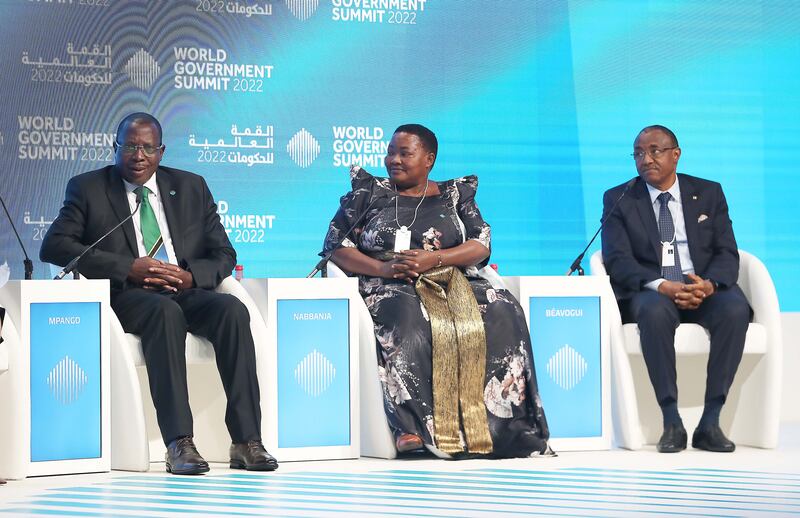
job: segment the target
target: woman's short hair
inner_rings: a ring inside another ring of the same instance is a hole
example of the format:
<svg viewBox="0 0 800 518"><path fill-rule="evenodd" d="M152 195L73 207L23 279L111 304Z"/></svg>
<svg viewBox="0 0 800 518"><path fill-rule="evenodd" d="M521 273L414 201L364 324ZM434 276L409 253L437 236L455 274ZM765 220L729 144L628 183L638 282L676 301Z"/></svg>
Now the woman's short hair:
<svg viewBox="0 0 800 518"><path fill-rule="evenodd" d="M434 153L434 155L438 155L438 141L436 135L431 130L424 126L419 124L405 124L398 127L394 132L395 133L401 132L416 135L420 140L427 151Z"/></svg>

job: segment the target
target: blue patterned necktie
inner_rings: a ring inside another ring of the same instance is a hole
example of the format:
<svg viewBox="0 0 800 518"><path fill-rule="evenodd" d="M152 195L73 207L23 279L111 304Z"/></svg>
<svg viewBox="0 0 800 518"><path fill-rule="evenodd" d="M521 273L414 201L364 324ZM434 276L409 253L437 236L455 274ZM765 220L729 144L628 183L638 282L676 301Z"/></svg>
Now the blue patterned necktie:
<svg viewBox="0 0 800 518"><path fill-rule="evenodd" d="M660 239L662 243L672 243L674 256L674 266L662 266L662 277L668 280L682 282L683 280L682 271L675 236L675 229L673 219L670 211L668 207L668 202L672 199L672 195L668 192L663 192L658 197L660 205L658 224L660 235Z"/></svg>

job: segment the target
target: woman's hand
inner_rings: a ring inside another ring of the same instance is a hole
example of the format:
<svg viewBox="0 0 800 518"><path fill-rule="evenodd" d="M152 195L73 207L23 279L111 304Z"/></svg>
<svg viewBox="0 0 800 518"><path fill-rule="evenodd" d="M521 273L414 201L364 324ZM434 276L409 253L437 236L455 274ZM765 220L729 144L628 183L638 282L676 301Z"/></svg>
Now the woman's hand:
<svg viewBox="0 0 800 518"><path fill-rule="evenodd" d="M339 248L333 253L332 258L337 265L348 272L389 279L403 280L412 283L418 278L419 274L438 264L438 256L433 252L433 258L423 256L423 254L431 254L422 250L415 250L405 251L394 255L391 259L384 261L370 257L355 248ZM432 266L427 264L432 261Z"/></svg>
<svg viewBox="0 0 800 518"><path fill-rule="evenodd" d="M391 262L392 266L396 273L394 278L405 279L409 282L413 282L422 274L440 265L441 252L417 249L399 252Z"/></svg>
<svg viewBox="0 0 800 518"><path fill-rule="evenodd" d="M393 259L382 261L378 271L379 277L393 279L406 279L408 275L407 268L404 266L400 266L400 261L396 258Z"/></svg>
<svg viewBox="0 0 800 518"><path fill-rule="evenodd" d="M412 266L403 258L398 256L394 258L381 263L379 271L379 276L385 278L400 280L404 280L409 283L413 283L419 275L413 271Z"/></svg>

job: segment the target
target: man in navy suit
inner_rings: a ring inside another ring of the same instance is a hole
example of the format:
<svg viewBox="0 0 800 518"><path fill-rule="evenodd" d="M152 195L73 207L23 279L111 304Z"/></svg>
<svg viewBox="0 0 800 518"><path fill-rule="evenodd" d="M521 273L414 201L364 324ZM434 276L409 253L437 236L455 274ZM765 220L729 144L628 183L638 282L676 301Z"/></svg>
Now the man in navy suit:
<svg viewBox="0 0 800 518"><path fill-rule="evenodd" d="M255 354L247 308L235 297L213 291L232 270L237 258L217 214L216 205L203 177L159 165L165 150L160 123L150 114L136 112L125 117L119 125L114 146L116 164L76 176L68 182L64 205L44 238L39 255L43 261L63 266L136 209L139 213L86 254L78 264L78 270L88 278L109 278L111 286L111 304L125 331L140 335L157 419L166 447L166 469L173 474L204 474L210 469L193 444L193 422L188 400L185 358L185 341L187 331L208 338L214 346L216 361L228 400L225 420L232 438L230 467L252 470L275 470L278 464L261 443L260 393L255 368Z"/></svg>
<svg viewBox="0 0 800 518"><path fill-rule="evenodd" d="M739 256L726 201L719 183L675 172L682 151L673 132L664 126L648 126L641 131L634 142L634 157L639 177L614 210L610 210L626 189L624 184L608 190L604 196L604 218L608 217L602 232L602 254L620 309L623 322L638 322L643 355L663 416L664 431L657 446L658 452L677 452L686 448L687 434L679 414L674 343L675 330L680 322L698 323L710 332L710 354L708 362L704 412L692 438L692 447L711 451L732 452L736 447L719 428L719 415L740 362L749 321L752 313L744 294L737 285Z"/></svg>

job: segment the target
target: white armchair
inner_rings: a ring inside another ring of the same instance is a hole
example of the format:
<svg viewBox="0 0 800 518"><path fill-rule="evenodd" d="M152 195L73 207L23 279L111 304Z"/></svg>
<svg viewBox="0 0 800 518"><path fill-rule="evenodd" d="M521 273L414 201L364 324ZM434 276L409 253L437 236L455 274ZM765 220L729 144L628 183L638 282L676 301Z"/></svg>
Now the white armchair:
<svg viewBox="0 0 800 518"><path fill-rule="evenodd" d="M767 448L777 447L781 397L782 367L782 340L779 305L773 282L763 263L753 255L740 250L739 284L753 309L754 315L747 332L743 358L729 393L721 418L721 425L731 439L738 444ZM611 346L612 350L612 412L616 442L620 447L639 450L643 444L656 444L662 430L661 416L642 356L637 323L622 324L619 312L612 314ZM679 395L679 408L688 428L694 426L702 412L709 341L708 332L698 324L680 324L676 331L675 342ZM599 250L591 258L591 275L607 275Z"/></svg>
<svg viewBox="0 0 800 518"><path fill-rule="evenodd" d="M0 343L0 375L8 370L9 363L8 350L8 344L4 343ZM2 328L0 327L0 337L3 337ZM13 328L13 324L11 324L9 328ZM9 329L9 335L11 332Z"/></svg>
<svg viewBox="0 0 800 518"><path fill-rule="evenodd" d="M23 429L27 416L23 402L22 379L23 360L20 352L21 346L19 337L14 323L7 313L2 328L2 335L4 342L0 344L0 478L15 479L21 479L27 475L26 470L30 456L29 451L21 447L30 431Z"/></svg>
<svg viewBox="0 0 800 518"><path fill-rule="evenodd" d="M115 315L111 319L112 443L111 456L113 469L135 471L148 471L151 460L163 460L163 442L156 423L154 407L149 397L142 398L142 394L149 394L141 343L138 336L126 333ZM188 333L186 345L187 373L190 400L195 426L195 440L201 453L208 461L227 462L230 437L224 423L225 404L226 400L216 367L213 346L205 339ZM251 297L238 282L229 276L217 287L216 292L232 294L245 304L250 314L250 325L255 345L257 376L264 380L267 371L266 360L267 334L266 325ZM151 445L156 453L151 459L150 449ZM264 414L264 404L262 399L262 414Z"/></svg>

